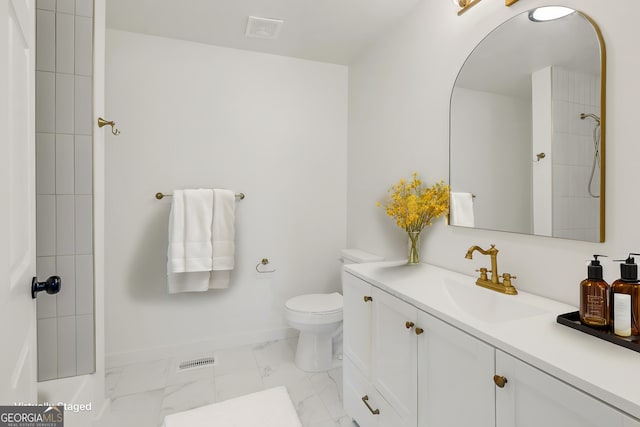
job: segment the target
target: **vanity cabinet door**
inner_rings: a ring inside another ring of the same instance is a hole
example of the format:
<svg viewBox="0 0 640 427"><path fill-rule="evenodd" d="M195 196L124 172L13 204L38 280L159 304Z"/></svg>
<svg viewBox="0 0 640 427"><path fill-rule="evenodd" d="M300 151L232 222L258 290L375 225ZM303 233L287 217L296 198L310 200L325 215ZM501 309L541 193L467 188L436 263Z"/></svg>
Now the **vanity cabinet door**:
<svg viewBox="0 0 640 427"><path fill-rule="evenodd" d="M501 351L496 350L496 374L505 377L507 381L503 388L496 388L496 409L497 427L622 427L629 425L629 418L625 415L602 402L527 364Z"/></svg>
<svg viewBox="0 0 640 427"><path fill-rule="evenodd" d="M456 427L463 426L486 427L495 427L495 396L493 380L495 351L493 347L450 325L432 316L420 311L418 315L418 324L425 330L418 340L418 427Z"/></svg>
<svg viewBox="0 0 640 427"><path fill-rule="evenodd" d="M416 425L417 391L417 341L418 337L416 333L417 309L411 305L374 287L373 292L373 323L372 328L373 334L372 375L374 387L398 414L402 420L402 426L412 427Z"/></svg>
<svg viewBox="0 0 640 427"><path fill-rule="evenodd" d="M371 371L371 329L372 303L372 286L366 282L346 272L342 272L343 296L343 352L345 356L349 358L355 367L369 380Z"/></svg>

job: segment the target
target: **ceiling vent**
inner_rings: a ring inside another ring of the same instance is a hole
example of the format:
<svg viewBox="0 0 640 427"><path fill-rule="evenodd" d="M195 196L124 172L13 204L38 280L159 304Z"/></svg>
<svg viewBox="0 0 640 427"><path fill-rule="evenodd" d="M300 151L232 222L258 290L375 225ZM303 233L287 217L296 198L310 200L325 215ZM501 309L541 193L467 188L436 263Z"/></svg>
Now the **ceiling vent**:
<svg viewBox="0 0 640 427"><path fill-rule="evenodd" d="M267 39L276 39L280 33L284 20L250 16L248 18L245 35L249 37Z"/></svg>

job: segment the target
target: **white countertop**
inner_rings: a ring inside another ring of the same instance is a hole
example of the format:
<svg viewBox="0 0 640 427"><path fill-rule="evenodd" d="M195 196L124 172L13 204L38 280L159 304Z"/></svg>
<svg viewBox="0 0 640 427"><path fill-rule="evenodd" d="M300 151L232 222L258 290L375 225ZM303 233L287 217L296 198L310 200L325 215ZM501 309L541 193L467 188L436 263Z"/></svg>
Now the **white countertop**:
<svg viewBox="0 0 640 427"><path fill-rule="evenodd" d="M345 265L346 271L440 319L532 365L633 416L640 419L640 353L613 344L557 323L557 315L578 310L575 307L523 292L515 296L501 294L475 285L475 277L467 276L428 264L410 265L400 261Z"/></svg>

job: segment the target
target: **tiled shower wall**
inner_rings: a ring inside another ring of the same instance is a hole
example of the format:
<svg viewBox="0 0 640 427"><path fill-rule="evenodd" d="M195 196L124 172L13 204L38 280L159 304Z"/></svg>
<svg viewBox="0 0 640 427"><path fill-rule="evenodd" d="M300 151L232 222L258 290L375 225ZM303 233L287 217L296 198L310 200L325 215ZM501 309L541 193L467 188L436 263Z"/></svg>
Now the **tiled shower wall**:
<svg viewBox="0 0 640 427"><path fill-rule="evenodd" d="M92 92L93 0L36 0L36 113L37 271L39 280L45 280L49 275L57 274L63 279L60 293L54 296L40 293L37 300L38 334L38 377L40 381L94 372L93 236L92 191Z"/></svg>
<svg viewBox="0 0 640 427"><path fill-rule="evenodd" d="M584 120L580 119L580 113L593 113L600 117L600 91L601 85L599 76L569 71L558 67L552 67L552 114L553 132L552 136L553 164L553 236L590 241L600 241L600 199L591 197L587 191L595 152L593 138L594 120L588 118ZM592 192L597 196L600 192L600 168L596 167L593 179Z"/></svg>

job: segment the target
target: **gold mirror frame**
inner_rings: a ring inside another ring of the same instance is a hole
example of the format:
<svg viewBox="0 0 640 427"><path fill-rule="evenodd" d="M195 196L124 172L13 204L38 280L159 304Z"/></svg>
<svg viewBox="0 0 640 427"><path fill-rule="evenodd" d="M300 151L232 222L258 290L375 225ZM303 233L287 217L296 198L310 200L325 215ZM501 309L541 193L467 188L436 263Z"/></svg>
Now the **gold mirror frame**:
<svg viewBox="0 0 640 427"><path fill-rule="evenodd" d="M605 242L605 227L606 219L605 215L606 197L606 91L606 50L604 40L600 28L591 17L580 11L576 10L576 13L585 19L591 26L596 36L600 51L600 139L600 192L599 215L599 226L600 224L599 242ZM462 66L452 90L451 105L450 115L453 110L453 93L461 73L468 61L473 54L482 44L486 38L481 40ZM518 14L503 23L492 31L490 35L514 18L521 14ZM455 167L453 160L450 156L450 174L451 176L451 168ZM529 232L522 232L516 231L517 233L534 234L533 231ZM452 130L450 127L450 143L453 143L451 136ZM498 231L506 231L501 229L487 227ZM514 4L517 0L509 2L511 3L506 5ZM590 239L586 241L597 241ZM502 209L500 206L495 209ZM450 126L452 125L450 116ZM456 191L453 187L451 191ZM450 182L453 184L450 176ZM523 12L528 14L528 11Z"/></svg>

